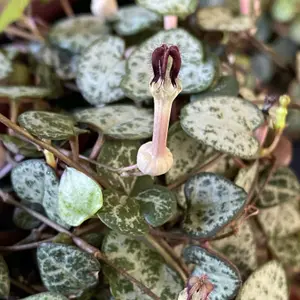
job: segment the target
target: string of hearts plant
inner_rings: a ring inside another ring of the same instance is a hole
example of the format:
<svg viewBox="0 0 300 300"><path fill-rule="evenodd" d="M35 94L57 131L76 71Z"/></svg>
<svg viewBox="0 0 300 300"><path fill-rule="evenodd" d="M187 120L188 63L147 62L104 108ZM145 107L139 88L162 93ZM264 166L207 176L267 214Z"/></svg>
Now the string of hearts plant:
<svg viewBox="0 0 300 300"><path fill-rule="evenodd" d="M91 14L75 14L68 0L50 1L40 5L62 7L67 16L51 24L34 15L36 1L12 1L5 4L0 16L0 30L11 42L0 46L0 121L6 128L0 128L0 298L36 300L96 299L107 300L212 300L289 299L289 293L296 294L300 267L299 236L300 230L299 181L289 165L291 161L291 144L285 133L298 134L299 106L296 95L300 67L296 73L291 63L296 54L284 56L294 46L285 40L273 45L274 37L286 36L286 23L279 27L277 12L280 0L268 5L259 0L237 0L237 7L227 2L221 6L212 5L211 1L181 0L137 0L135 4L119 7L115 0L91 1ZM275 26L269 19L269 12L277 18ZM292 77L290 89L283 85Z"/></svg>

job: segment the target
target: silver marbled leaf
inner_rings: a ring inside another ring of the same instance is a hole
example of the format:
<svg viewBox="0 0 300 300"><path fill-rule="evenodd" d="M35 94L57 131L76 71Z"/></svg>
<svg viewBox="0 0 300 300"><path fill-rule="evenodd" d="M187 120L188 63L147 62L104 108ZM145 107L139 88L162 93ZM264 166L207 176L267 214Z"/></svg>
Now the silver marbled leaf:
<svg viewBox="0 0 300 300"><path fill-rule="evenodd" d="M48 292L45 292L43 293L36 294L22 299L25 300L65 300L69 299L60 294Z"/></svg>
<svg viewBox="0 0 300 300"><path fill-rule="evenodd" d="M47 97L52 94L51 93L51 89L45 87L31 86L0 86L0 97L6 97L10 99L15 100L22 98L38 99L42 99Z"/></svg>
<svg viewBox="0 0 300 300"><path fill-rule="evenodd" d="M10 60L1 52L0 53L0 80L6 78L12 71L12 65Z"/></svg>
<svg viewBox="0 0 300 300"><path fill-rule="evenodd" d="M258 175L259 164L258 161L256 161L249 166L250 167L241 168L238 173L235 179L235 183L236 185L241 187L242 188L248 193L255 183L256 176Z"/></svg>

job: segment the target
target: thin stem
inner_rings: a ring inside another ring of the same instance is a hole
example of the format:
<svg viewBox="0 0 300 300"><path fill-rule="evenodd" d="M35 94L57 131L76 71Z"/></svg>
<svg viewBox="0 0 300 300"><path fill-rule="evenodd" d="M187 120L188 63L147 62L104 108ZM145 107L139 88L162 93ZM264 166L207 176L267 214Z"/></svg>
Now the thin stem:
<svg viewBox="0 0 300 300"><path fill-rule="evenodd" d="M36 291L27 285L24 284L13 278L10 278L10 280L11 284L22 290L31 295L36 294Z"/></svg>
<svg viewBox="0 0 300 300"><path fill-rule="evenodd" d="M71 167L75 168L79 171L85 174L97 182L104 187L108 189L109 185L105 179L98 176L91 170L89 172L77 162L75 162L52 146L34 137L26 131L14 123L12 122L2 114L0 112L0 122L12 129L19 134L23 136L33 143L36 144L42 148L46 149L51 152L65 163Z"/></svg>
<svg viewBox="0 0 300 300"><path fill-rule="evenodd" d="M261 157L265 157L270 155L275 149L277 147L280 140L282 136L283 130L283 129L277 131L274 139L271 145L267 148L263 148L261 152Z"/></svg>
<svg viewBox="0 0 300 300"><path fill-rule="evenodd" d="M29 33L18 28L14 26L10 25L3 31L7 34L12 35L23 38L24 39L32 41L40 41L38 42L44 41L39 38L30 33Z"/></svg>
<svg viewBox="0 0 300 300"><path fill-rule="evenodd" d="M17 120L19 109L19 102L15 100L11 100L9 106L10 104L10 120L15 123L17 122ZM10 135L13 135L13 130L11 130L10 127L8 131Z"/></svg>
<svg viewBox="0 0 300 300"><path fill-rule="evenodd" d="M164 16L164 29L167 30L173 29L178 27L178 18L177 16L167 15L169 16Z"/></svg>
<svg viewBox="0 0 300 300"><path fill-rule="evenodd" d="M104 136L100 131L98 134L98 137L94 145L90 155L89 158L93 160L97 158L100 152L101 148L104 143Z"/></svg>
<svg viewBox="0 0 300 300"><path fill-rule="evenodd" d="M18 244L10 246L0 246L0 251L3 252L15 252L27 250L33 249L37 248L40 244L47 242L51 242L53 239L54 238L50 238L48 239L42 240L37 242L29 243L20 245Z"/></svg>
<svg viewBox="0 0 300 300"><path fill-rule="evenodd" d="M154 249L156 249L159 254L163 257L169 266L179 273L183 281L185 282L187 281L188 275L174 259L166 250L160 243L157 239L156 239L150 234L145 234L144 236L147 241L148 241L150 245L152 245Z"/></svg>
<svg viewBox="0 0 300 300"><path fill-rule="evenodd" d="M78 162L79 156L79 144L78 135L76 135L69 140L69 141L71 148L73 159L76 162Z"/></svg>
<svg viewBox="0 0 300 300"><path fill-rule="evenodd" d="M38 39L43 40L44 40L44 37L43 37L35 23L34 19L30 17L28 17L24 15L23 14L22 20L28 29L31 30L31 31Z"/></svg>
<svg viewBox="0 0 300 300"><path fill-rule="evenodd" d="M68 17L74 17L74 12L68 0L60 0L60 3L65 13Z"/></svg>

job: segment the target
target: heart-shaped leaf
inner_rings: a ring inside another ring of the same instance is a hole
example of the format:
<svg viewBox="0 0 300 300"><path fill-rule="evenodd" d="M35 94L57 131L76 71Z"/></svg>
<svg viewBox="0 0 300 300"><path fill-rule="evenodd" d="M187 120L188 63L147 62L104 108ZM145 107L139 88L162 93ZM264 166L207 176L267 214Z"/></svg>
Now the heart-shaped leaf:
<svg viewBox="0 0 300 300"><path fill-rule="evenodd" d="M251 272L257 268L257 259L255 239L250 224L247 222L243 222L239 227L237 235L232 235L226 238L220 240L214 241L211 243L213 247L224 255L233 263L237 266L241 274L246 278ZM221 234L227 232L229 229L225 229Z"/></svg>
<svg viewBox="0 0 300 300"><path fill-rule="evenodd" d="M296 199L298 197L300 189L300 185L297 177L292 170L286 167L281 167L274 173L268 184L267 184L262 192L259 196L258 201L259 206L264 207L268 207L277 205L277 204L285 202ZM259 180L259 184L262 185L265 181L269 170L267 170L261 175Z"/></svg>
<svg viewBox="0 0 300 300"><path fill-rule="evenodd" d="M243 189L221 176L211 173L200 173L189 180L185 185L185 192L188 207L186 213L185 219L181 227L190 235L198 237L205 238L213 236L238 215L242 211L247 199L247 195Z"/></svg>
<svg viewBox="0 0 300 300"><path fill-rule="evenodd" d="M9 296L10 292L10 284L9 273L8 268L4 259L2 255L0 255L0 297L4 297L5 298Z"/></svg>
<svg viewBox="0 0 300 300"><path fill-rule="evenodd" d="M38 204L42 205L46 213L50 219L67 228L69 227L60 217L58 213L58 189L59 181L53 169L42 160L32 159L20 163L12 170L11 177L13 188L19 198L26 202Z"/></svg>
<svg viewBox="0 0 300 300"><path fill-rule="evenodd" d="M10 60L1 52L0 53L0 80L7 77L12 71L12 65Z"/></svg>
<svg viewBox="0 0 300 300"><path fill-rule="evenodd" d="M32 134L42 139L55 140L65 140L75 135L74 120L69 116L56 113L49 112L43 111L27 111L22 114L18 117L18 121L20 125Z"/></svg>
<svg viewBox="0 0 300 300"><path fill-rule="evenodd" d="M222 96L216 97L209 97L189 104L184 107L181 112L181 126L187 134L208 146L210 146L219 151L231 154L233 156L249 159L256 157L259 150L259 143L253 135L253 130L260 126L264 119L262 114L258 107L254 105L249 101L234 97Z"/></svg>
<svg viewBox="0 0 300 300"><path fill-rule="evenodd" d="M31 230L39 226L41 223L39 220L33 217L29 214L23 210L19 208L15 208L13 216L13 221L16 226L22 229L27 230ZM43 209L40 205L36 204L27 204L25 205L36 211L41 212L43 211Z"/></svg>
<svg viewBox="0 0 300 300"><path fill-rule="evenodd" d="M296 5L297 5L297 1L291 1L279 0L275 0L271 8L271 12L272 16L276 21L281 22L290 22L295 16L297 12Z"/></svg>
<svg viewBox="0 0 300 300"><path fill-rule="evenodd" d="M41 278L45 286L49 291L62 294L66 296L79 296L86 290L94 286L98 283L98 273L100 270L100 265L97 259L91 254L84 252L73 246L61 244L45 243L38 247L37 253L37 257Z"/></svg>
<svg viewBox="0 0 300 300"><path fill-rule="evenodd" d="M135 5L128 5L124 7L120 7L115 17L117 22L114 25L114 29L118 35L123 36L127 36L136 34L144 30L156 25L160 24L162 20L161 16L157 15L157 14L142 7Z"/></svg>
<svg viewBox="0 0 300 300"><path fill-rule="evenodd" d="M60 294L48 292L44 292L46 293L41 293L24 298L23 300L66 300L69 299Z"/></svg>
<svg viewBox="0 0 300 300"><path fill-rule="evenodd" d="M245 31L250 29L254 27L254 21L248 16L240 16L234 17L232 13L228 8L224 7L208 7L202 8L197 12L197 22L199 26L208 31L221 31L236 32Z"/></svg>
<svg viewBox="0 0 300 300"><path fill-rule="evenodd" d="M195 12L197 5L197 1L195 0L169 0L165 1L153 0L155 1L149 0L137 0L137 3L142 6L159 14L164 15L174 15L183 18Z"/></svg>
<svg viewBox="0 0 300 300"><path fill-rule="evenodd" d="M137 153L141 142L135 141L130 141L124 140L120 141L114 140L107 140L102 147L99 155L97 161L102 164L116 169L129 166L136 164ZM135 184L136 180L136 176L127 177L123 177L118 173L110 170L104 167L97 166L97 173L101 176L105 177L112 188L128 195L129 195Z"/></svg>
<svg viewBox="0 0 300 300"><path fill-rule="evenodd" d="M258 161L255 161L251 166L244 168L240 169L239 173L238 174L235 179L235 183L236 185L241 187L242 188L248 193L255 183L255 180L258 173L259 164Z"/></svg>
<svg viewBox="0 0 300 300"><path fill-rule="evenodd" d="M72 18L67 18L59 21L52 27L48 37L51 43L52 44L64 49L66 49L74 53L81 53L88 46L98 39L104 36L110 31L103 21L103 19L95 17L91 15L80 15Z"/></svg>
<svg viewBox="0 0 300 300"><path fill-rule="evenodd" d="M160 255L148 247L140 241L129 238L116 232L110 232L106 237L102 246L102 250L108 258L112 261L115 266L125 270L132 276L141 282L147 287L151 289L160 299L171 300L175 299L177 295L183 286L179 275L165 264ZM104 267L104 272L109 281L112 294L116 299L129 300L150 300L151 298L143 293L138 287L127 280L119 274L117 274L111 269L107 267Z"/></svg>
<svg viewBox="0 0 300 300"><path fill-rule="evenodd" d="M66 168L61 178L59 186L59 199L58 203L60 216L66 223L72 226L78 226L91 217L102 207L103 203L102 192L100 186L96 182L86 175L80 172L73 168Z"/></svg>
<svg viewBox="0 0 300 300"><path fill-rule="evenodd" d="M127 196L117 192L106 190L103 195L104 200L104 204L101 210L97 214L101 221L110 228L118 231L124 234L131 235L141 235L148 231L148 227L145 221L140 212L140 206L136 199Z"/></svg>
<svg viewBox="0 0 300 300"><path fill-rule="evenodd" d="M284 269L282 267L277 261L270 261L262 266L253 273L249 277L242 287L236 299L239 300L253 300L251 299L260 300L273 299L284 300L288 300L288 290L287 281Z"/></svg>
<svg viewBox="0 0 300 300"><path fill-rule="evenodd" d="M214 285L214 289L209 295L210 300L228 299L232 299L236 294L240 288L241 282L240 276L236 268L228 262L210 252L209 251L198 246L190 246L184 249L183 255L187 263L191 263L196 265L191 275L201 277L199 276L206 275L209 281Z"/></svg>
<svg viewBox="0 0 300 300"><path fill-rule="evenodd" d="M297 198L288 202L286 202L276 206L263 209L260 209L259 213L257 217L260 224L265 233L269 237L284 237L290 234L292 234L300 231L300 222L299 203Z"/></svg>
<svg viewBox="0 0 300 300"><path fill-rule="evenodd" d="M213 155L216 154L212 147L208 147L187 135L183 130L179 122L177 122L170 128L169 132L167 145L173 155L173 164L171 169L166 175L166 180L167 184L174 182L178 179L185 175L195 168L200 166Z"/></svg>
<svg viewBox="0 0 300 300"><path fill-rule="evenodd" d="M139 202L141 207L141 211L143 214L146 220L151 226L156 227L162 226L164 224L172 218L176 212L177 208L176 199L173 193L166 188L165 187L156 185L151 188L144 191L138 194L136 198Z"/></svg>
<svg viewBox="0 0 300 300"><path fill-rule="evenodd" d="M152 71L147 62L151 56L153 49L161 45L162 43L176 45L179 47L182 57L182 63L179 76L182 82L183 88L183 93L196 93L205 90L212 82L215 75L215 61L212 59L208 59L205 63L203 60L203 48L201 42L195 38L183 29L174 29L167 31L161 31L146 41L135 50L130 56L127 61L126 69L126 74L121 82L121 86L127 96L136 101L144 101L151 98L151 95L149 89L149 83L153 77Z"/></svg>
<svg viewBox="0 0 300 300"><path fill-rule="evenodd" d="M75 116L78 122L90 124L92 128L99 130L104 134L112 137L116 139L127 139L131 140L148 138L152 136L153 128L153 110L141 108L131 105L111 105L113 106L108 106L86 109L76 112Z"/></svg>
<svg viewBox="0 0 300 300"><path fill-rule="evenodd" d="M51 95L51 91L49 88L33 86L0 86L0 97L6 97L10 99L15 100L22 98L38 99L42 99Z"/></svg>
<svg viewBox="0 0 300 300"><path fill-rule="evenodd" d="M120 86L121 81L125 72L125 61L123 60L123 56L125 49L125 44L123 40L118 37L112 36L105 36L94 43L83 52L79 60L77 76L77 85L85 99L92 105L96 105L114 102L124 98L124 94Z"/></svg>

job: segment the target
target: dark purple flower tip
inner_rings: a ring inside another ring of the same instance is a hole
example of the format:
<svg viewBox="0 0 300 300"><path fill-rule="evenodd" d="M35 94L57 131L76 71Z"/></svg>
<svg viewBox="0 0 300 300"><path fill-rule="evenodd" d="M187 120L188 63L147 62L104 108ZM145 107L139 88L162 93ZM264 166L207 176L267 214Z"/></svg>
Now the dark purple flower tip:
<svg viewBox="0 0 300 300"><path fill-rule="evenodd" d="M274 95L268 95L265 97L264 104L262 110L263 113L267 115L268 115L269 111L270 108L277 102L278 102L279 97L280 96L272 94Z"/></svg>
<svg viewBox="0 0 300 300"><path fill-rule="evenodd" d="M173 60L170 72L170 76L171 82L173 86L176 86L176 79L178 76L180 70L181 64L181 57L180 52L177 46L171 46L169 47L165 44L161 44L163 45L159 47L154 50L152 54L152 65L154 76L150 84L158 82L160 78L163 82L165 79L167 68L168 60L169 56L171 56Z"/></svg>

